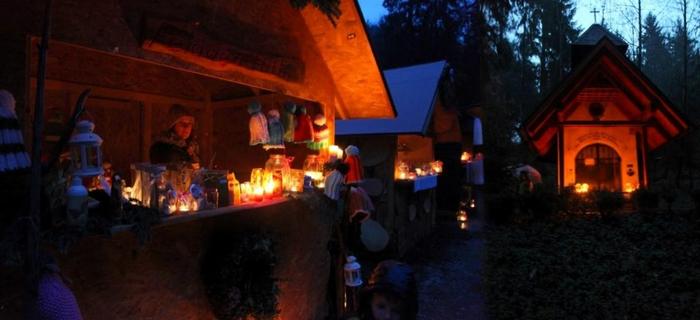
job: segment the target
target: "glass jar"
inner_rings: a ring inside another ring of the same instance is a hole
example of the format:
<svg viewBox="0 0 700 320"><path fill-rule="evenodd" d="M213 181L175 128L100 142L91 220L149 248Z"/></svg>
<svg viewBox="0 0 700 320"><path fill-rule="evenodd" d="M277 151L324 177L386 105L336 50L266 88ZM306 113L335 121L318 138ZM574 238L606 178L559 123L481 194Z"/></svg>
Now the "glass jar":
<svg viewBox="0 0 700 320"><path fill-rule="evenodd" d="M318 181L323 179L323 164L320 160L318 156L313 154L307 156L304 162L303 167L304 172L306 176L310 176L314 181Z"/></svg>
<svg viewBox="0 0 700 320"><path fill-rule="evenodd" d="M290 184L291 180L289 163L285 155L281 154L271 154L269 158L265 164L265 172L271 173L274 180L279 180L282 188L287 191L291 188Z"/></svg>
<svg viewBox="0 0 700 320"><path fill-rule="evenodd" d="M255 168L251 170L250 180L250 184L252 188L258 187L262 187L263 181L263 172L264 174L263 168Z"/></svg>
<svg viewBox="0 0 700 320"><path fill-rule="evenodd" d="M304 188L304 177L305 175L303 170L296 169L292 169L291 172L291 181L289 187L290 187L289 192L303 192Z"/></svg>
<svg viewBox="0 0 700 320"><path fill-rule="evenodd" d="M409 165L405 162L400 160L397 172L397 179L401 180L405 180L408 179L408 174L409 176L410 169Z"/></svg>

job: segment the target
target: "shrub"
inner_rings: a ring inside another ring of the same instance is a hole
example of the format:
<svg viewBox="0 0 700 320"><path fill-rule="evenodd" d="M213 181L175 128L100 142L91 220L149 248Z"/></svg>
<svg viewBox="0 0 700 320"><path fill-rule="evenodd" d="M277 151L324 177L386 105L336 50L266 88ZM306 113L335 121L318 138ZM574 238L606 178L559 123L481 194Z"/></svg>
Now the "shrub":
<svg viewBox="0 0 700 320"><path fill-rule="evenodd" d="M514 193L507 192L504 192L496 194L487 194L487 207L488 217L490 221L496 224L506 224L512 221L513 215L518 203L518 200Z"/></svg>
<svg viewBox="0 0 700 320"><path fill-rule="evenodd" d="M521 195L522 207L522 214L526 214L530 211L534 219L540 220L550 218L556 213L557 213L560 207L560 199L555 192L546 188L541 184L537 184L532 192Z"/></svg>
<svg viewBox="0 0 700 320"><path fill-rule="evenodd" d="M636 208L641 212L646 212L655 211L659 206L659 194L649 189L637 189L632 195L633 202Z"/></svg>
<svg viewBox="0 0 700 320"><path fill-rule="evenodd" d="M696 217L700 217L700 189L696 189L691 192L691 198L694 204L695 209Z"/></svg>
<svg viewBox="0 0 700 320"><path fill-rule="evenodd" d="M595 204L601 215L601 217L606 219L610 217L624 206L624 198L622 194L617 192L614 192L603 190L593 192Z"/></svg>
<svg viewBox="0 0 700 320"><path fill-rule="evenodd" d="M678 190L673 186L671 184L667 184L662 190L660 194L661 197L664 201L666 205L668 213L672 212L672 206L675 201L677 197Z"/></svg>

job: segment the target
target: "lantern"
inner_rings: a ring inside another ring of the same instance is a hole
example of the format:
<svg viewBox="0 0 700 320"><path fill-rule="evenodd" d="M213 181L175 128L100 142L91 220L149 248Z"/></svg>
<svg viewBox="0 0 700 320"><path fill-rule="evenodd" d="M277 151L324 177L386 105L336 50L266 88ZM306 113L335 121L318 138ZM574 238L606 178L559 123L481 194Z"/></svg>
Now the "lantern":
<svg viewBox="0 0 700 320"><path fill-rule="evenodd" d="M355 256L348 256L346 260L347 261L344 267L344 272L345 282L346 286L353 287L357 287L362 285L361 270L361 266L356 260Z"/></svg>
<svg viewBox="0 0 700 320"><path fill-rule="evenodd" d="M94 128L94 123L84 120L77 123L76 128L76 132L69 140L73 170L73 175L80 177L86 177L97 176L103 174L101 146L103 141L98 135L93 132Z"/></svg>
<svg viewBox="0 0 700 320"><path fill-rule="evenodd" d="M464 222L468 221L468 218L467 211L463 209L460 209L457 214L457 220L460 222Z"/></svg>

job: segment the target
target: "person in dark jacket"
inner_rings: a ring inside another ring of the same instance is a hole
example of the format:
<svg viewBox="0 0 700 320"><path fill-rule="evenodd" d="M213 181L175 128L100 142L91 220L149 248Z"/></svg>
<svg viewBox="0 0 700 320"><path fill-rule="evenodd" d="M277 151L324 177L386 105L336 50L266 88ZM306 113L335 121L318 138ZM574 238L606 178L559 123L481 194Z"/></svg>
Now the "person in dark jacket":
<svg viewBox="0 0 700 320"><path fill-rule="evenodd" d="M160 135L150 149L150 161L153 163L165 164L176 163L185 163L189 164L195 169L199 169L199 148L193 134L193 130L195 123L195 118L184 106L175 104L171 107L168 113L169 128Z"/></svg>
<svg viewBox="0 0 700 320"><path fill-rule="evenodd" d="M359 313L360 319L367 320L416 320L418 309L417 284L413 270L409 265L393 260L381 261L373 271L367 285L361 293L360 300L360 308Z"/></svg>

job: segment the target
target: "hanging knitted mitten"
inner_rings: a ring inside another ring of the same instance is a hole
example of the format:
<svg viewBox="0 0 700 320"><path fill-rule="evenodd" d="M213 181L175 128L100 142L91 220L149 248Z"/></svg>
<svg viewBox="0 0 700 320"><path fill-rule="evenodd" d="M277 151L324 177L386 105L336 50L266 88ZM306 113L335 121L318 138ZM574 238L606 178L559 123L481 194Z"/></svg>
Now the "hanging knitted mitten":
<svg viewBox="0 0 700 320"><path fill-rule="evenodd" d="M270 139L268 131L268 127L267 120L263 113L261 112L262 108L261 104L256 101L252 101L248 106L248 112L251 116L249 124L250 136L250 145L264 144L268 143Z"/></svg>
<svg viewBox="0 0 700 320"><path fill-rule="evenodd" d="M267 115L269 138L269 143L264 146L265 150L276 148L280 149L285 149L283 137L284 139L284 128L280 119L280 114L277 109L269 110Z"/></svg>

